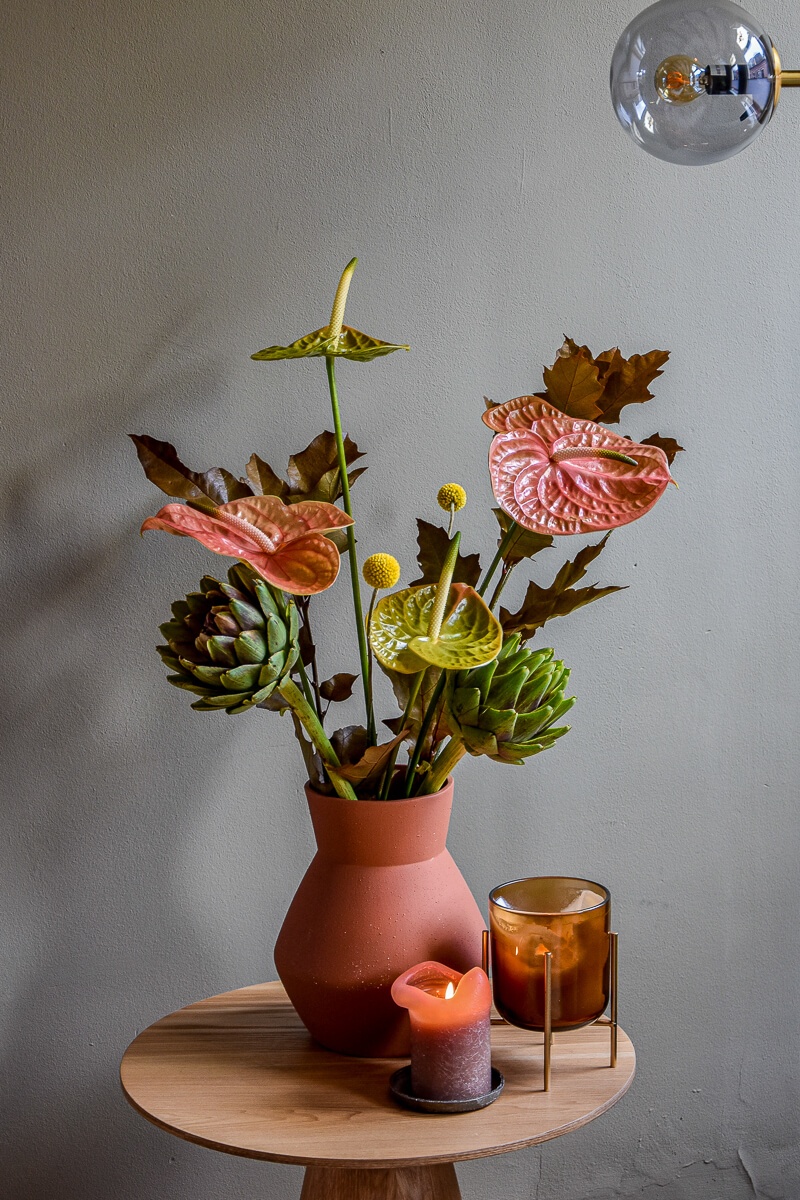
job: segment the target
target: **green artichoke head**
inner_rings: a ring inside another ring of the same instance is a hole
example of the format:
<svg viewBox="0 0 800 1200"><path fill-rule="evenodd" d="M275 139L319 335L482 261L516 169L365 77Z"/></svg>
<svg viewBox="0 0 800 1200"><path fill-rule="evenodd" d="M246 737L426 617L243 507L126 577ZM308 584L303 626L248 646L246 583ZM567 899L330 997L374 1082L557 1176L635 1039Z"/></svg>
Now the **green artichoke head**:
<svg viewBox="0 0 800 1200"><path fill-rule="evenodd" d="M564 693L570 672L561 661L554 659L553 649L532 650L523 645L519 633L505 639L497 658L481 667L451 674L444 694L447 720L453 733L462 739L468 752L476 756L484 754L497 761L520 764L528 757L548 748L569 730L569 726L557 726L557 722L566 714L575 702L575 697L565 698Z"/></svg>
<svg viewBox="0 0 800 1200"><path fill-rule="evenodd" d="M241 713L266 701L289 673L299 656L297 611L293 599L270 585L249 566L240 562L229 570L227 584L205 575L199 590L172 604L172 619L159 627L167 644L157 647L163 662L173 673L167 677L170 683L200 697L191 707L201 711L224 710L231 714Z"/></svg>

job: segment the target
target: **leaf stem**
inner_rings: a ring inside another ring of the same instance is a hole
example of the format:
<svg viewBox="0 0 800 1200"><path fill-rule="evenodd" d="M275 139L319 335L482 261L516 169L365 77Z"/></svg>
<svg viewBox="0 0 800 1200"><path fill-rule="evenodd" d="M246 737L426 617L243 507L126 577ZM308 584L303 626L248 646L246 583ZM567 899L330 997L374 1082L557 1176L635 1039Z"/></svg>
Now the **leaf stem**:
<svg viewBox="0 0 800 1200"><path fill-rule="evenodd" d="M460 737L453 736L434 761L425 781L426 790L423 794L433 794L441 789L454 768L466 752L466 747Z"/></svg>
<svg viewBox="0 0 800 1200"><path fill-rule="evenodd" d="M321 722L323 718L322 707L319 686L319 678L315 644L313 638L310 621L310 597L298 597L296 603L302 615L308 645L310 649L310 661L314 698L314 706Z"/></svg>
<svg viewBox="0 0 800 1200"><path fill-rule="evenodd" d="M490 610L494 611L495 607L506 584L514 568L518 564L514 563L509 565L504 563L503 570L493 593L489 606Z"/></svg>
<svg viewBox="0 0 800 1200"><path fill-rule="evenodd" d="M416 772L422 753L426 737L446 683L447 672L443 669L424 715L413 751L407 766L404 794L406 798L410 797L414 785Z"/></svg>
<svg viewBox="0 0 800 1200"><path fill-rule="evenodd" d="M366 713L367 730L372 730L372 739L368 744L375 745L375 722L368 682L369 671L368 652L363 610L360 592L360 583L356 551L355 535L351 524L346 530L352 592L355 614L357 635ZM352 517L352 513L347 466L335 375L334 358L327 355L325 359L332 409L343 504L346 514Z"/></svg>
<svg viewBox="0 0 800 1200"><path fill-rule="evenodd" d="M302 690L307 703L315 708L317 718L321 721L321 714L319 710L319 706L315 701L315 697L310 686L306 670L301 658L297 658L297 667L301 682Z"/></svg>
<svg viewBox="0 0 800 1200"><path fill-rule="evenodd" d="M491 580L495 573L497 568L513 541L517 531L518 526L516 520L512 522L502 539L495 555L485 575L483 580L476 590L480 596L484 595Z"/></svg>
<svg viewBox="0 0 800 1200"><path fill-rule="evenodd" d="M326 734L314 710L295 683L290 678L285 678L278 689L281 695L290 707L303 726L320 755L326 768L332 768L328 772L337 794L343 798L355 801L357 797L349 782L340 778L334 770L340 765L338 757Z"/></svg>
<svg viewBox="0 0 800 1200"><path fill-rule="evenodd" d="M392 752L378 791L378 799L383 800L388 800L396 761L400 747L399 743ZM408 699L401 720L401 728L407 725L409 717L418 696L421 684L427 669L419 672L412 681Z"/></svg>

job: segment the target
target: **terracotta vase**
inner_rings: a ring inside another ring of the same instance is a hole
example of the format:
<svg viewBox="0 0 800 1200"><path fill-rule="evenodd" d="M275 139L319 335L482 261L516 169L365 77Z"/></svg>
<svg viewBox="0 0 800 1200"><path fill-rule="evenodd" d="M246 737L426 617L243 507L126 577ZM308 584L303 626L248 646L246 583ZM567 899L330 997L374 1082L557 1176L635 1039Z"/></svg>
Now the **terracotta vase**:
<svg viewBox="0 0 800 1200"><path fill-rule="evenodd" d="M410 1034L407 1012L394 1004L390 994L391 983L404 970L420 961L437 960L463 973L481 962L481 935L486 923L446 846L453 792L452 779L435 795L405 800L356 802L319 794L305 786L318 849L292 901L277 940L274 957L278 973L295 1008L314 1039L327 1048L345 1054L376 1057L408 1055Z"/></svg>

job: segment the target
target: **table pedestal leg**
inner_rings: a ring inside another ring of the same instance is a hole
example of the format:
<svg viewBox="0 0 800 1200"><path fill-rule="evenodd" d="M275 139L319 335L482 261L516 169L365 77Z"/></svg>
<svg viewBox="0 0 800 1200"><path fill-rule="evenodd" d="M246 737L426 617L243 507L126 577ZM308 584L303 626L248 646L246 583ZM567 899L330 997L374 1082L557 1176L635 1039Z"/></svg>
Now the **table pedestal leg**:
<svg viewBox="0 0 800 1200"><path fill-rule="evenodd" d="M461 1200L461 1195L453 1163L386 1169L349 1169L306 1166L301 1200Z"/></svg>

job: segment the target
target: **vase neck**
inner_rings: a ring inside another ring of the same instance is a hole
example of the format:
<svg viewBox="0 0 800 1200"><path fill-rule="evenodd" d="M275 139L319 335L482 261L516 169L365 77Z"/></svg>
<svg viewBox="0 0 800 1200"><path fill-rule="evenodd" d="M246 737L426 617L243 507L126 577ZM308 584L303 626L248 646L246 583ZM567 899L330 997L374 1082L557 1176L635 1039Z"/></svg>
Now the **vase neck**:
<svg viewBox="0 0 800 1200"><path fill-rule="evenodd" d="M452 799L452 781L436 795L393 801L348 801L338 797L321 795L307 787L306 792L319 855L322 859L366 867L405 864L426 861L445 852Z"/></svg>

